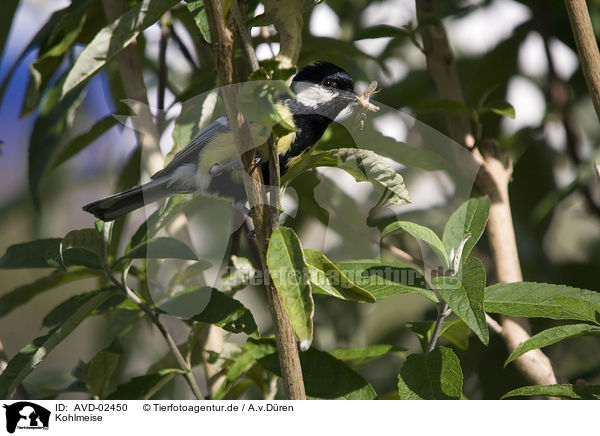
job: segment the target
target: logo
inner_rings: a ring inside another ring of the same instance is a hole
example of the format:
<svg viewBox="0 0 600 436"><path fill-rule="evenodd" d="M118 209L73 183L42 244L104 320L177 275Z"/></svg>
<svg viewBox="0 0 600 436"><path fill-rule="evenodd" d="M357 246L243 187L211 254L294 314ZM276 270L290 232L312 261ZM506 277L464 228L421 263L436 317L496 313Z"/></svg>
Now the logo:
<svg viewBox="0 0 600 436"><path fill-rule="evenodd" d="M6 428L9 433L14 433L16 429L48 429L49 421L51 412L43 407L31 402L23 401L8 405L4 405L6 417Z"/></svg>

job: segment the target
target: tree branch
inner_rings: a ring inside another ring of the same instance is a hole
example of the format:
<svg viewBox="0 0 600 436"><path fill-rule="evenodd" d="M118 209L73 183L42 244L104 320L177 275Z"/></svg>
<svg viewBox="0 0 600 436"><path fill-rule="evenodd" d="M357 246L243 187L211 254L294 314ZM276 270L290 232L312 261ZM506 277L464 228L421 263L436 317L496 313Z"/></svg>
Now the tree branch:
<svg viewBox="0 0 600 436"><path fill-rule="evenodd" d="M242 160L249 176L244 178L244 184L254 223L259 254L264 276L269 277L266 262L266 253L272 229L271 216L267 206L266 193L260 167L254 164L254 152L248 125L243 115L236 110L235 103L239 87L233 85L234 72L233 53L233 37L231 31L226 27L221 2L217 0L204 0L211 37L211 48L214 54L221 85L221 90L230 125L239 151L242 155ZM284 389L287 399L305 399L303 379L295 336L282 298L271 281L267 282L266 289L275 332Z"/></svg>
<svg viewBox="0 0 600 436"><path fill-rule="evenodd" d="M248 34L244 21L241 15L237 0L232 0L231 7L231 12L239 35L241 40L241 44L245 54L248 60L251 70L254 71L258 70L259 66L258 60L249 35Z"/></svg>
<svg viewBox="0 0 600 436"><path fill-rule="evenodd" d="M158 70L158 78L157 107L158 111L157 118L157 125L159 136L164 131L166 115L164 111L165 107L165 99L167 86L168 72L166 59L168 40L169 40L171 27L169 24L171 17L170 11L166 11L163 15L160 20L161 36L159 45Z"/></svg>
<svg viewBox="0 0 600 436"><path fill-rule="evenodd" d="M452 312L449 308L447 302L441 302L440 306L438 306L438 315L432 337L428 346L426 352L429 353L433 351L441 333L442 327L445 320Z"/></svg>
<svg viewBox="0 0 600 436"><path fill-rule="evenodd" d="M581 66L598 118L600 119L600 55L596 39L585 0L565 0L565 6L567 10L578 52Z"/></svg>
<svg viewBox="0 0 600 436"><path fill-rule="evenodd" d="M203 400L204 398L194 376L191 368L186 360L182 356L176 343L166 328L162 323L159 318L148 305L146 305L127 285L125 280L119 281L113 274L107 263L103 265L105 274L110 281L140 308L157 328L167 343L169 348L179 365L187 382L197 400ZM124 278L129 268L129 267L124 270Z"/></svg>
<svg viewBox="0 0 600 436"><path fill-rule="evenodd" d="M473 148L473 138L467 117L463 115L447 114L448 131L453 139L471 150L472 157L481 166L476 182L479 190L490 197L491 205L487 231L498 281L503 282L514 282L523 281L519 260L508 194L508 186L513 168L506 168L502 162L496 140L488 140L481 143L482 154L477 148ZM435 13L433 0L416 0L417 16L421 25L420 30L423 40L428 70L441 98L451 99L464 103L456 65L444 28ZM538 348L525 354L516 361L517 368L528 380L536 384L555 384L556 380L550 361ZM510 353L522 342L528 338L528 320L502 316L502 336Z"/></svg>

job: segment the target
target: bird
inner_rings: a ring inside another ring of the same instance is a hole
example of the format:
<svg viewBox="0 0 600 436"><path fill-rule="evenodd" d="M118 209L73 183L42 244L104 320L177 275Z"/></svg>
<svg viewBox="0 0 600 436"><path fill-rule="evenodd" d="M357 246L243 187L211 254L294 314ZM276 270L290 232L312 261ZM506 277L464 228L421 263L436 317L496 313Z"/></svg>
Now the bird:
<svg viewBox="0 0 600 436"><path fill-rule="evenodd" d="M227 116L222 116L204 128L161 170L152 175L149 182L85 205L82 209L103 221L111 221L153 202L159 201L175 194L199 192L233 199L234 204L245 204L245 193L240 173L244 171L229 124ZM303 67L293 78L290 87L294 95L279 98L276 105L285 122L292 125L294 131L278 137L276 147L279 158L280 174L284 174L294 161L313 148L336 117L356 99L353 79L344 69L330 62L320 61ZM270 135L260 123L251 123L250 130L254 143L266 142ZM256 163L260 165L266 184L269 180L268 154L258 151Z"/></svg>

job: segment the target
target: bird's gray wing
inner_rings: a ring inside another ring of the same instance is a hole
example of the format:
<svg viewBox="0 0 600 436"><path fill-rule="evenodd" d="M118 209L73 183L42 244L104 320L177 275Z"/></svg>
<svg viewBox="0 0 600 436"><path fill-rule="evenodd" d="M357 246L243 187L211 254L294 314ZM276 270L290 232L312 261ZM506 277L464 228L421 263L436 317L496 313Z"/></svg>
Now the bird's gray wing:
<svg viewBox="0 0 600 436"><path fill-rule="evenodd" d="M175 155L173 159L166 167L154 174L151 178L154 179L170 174L183 164L196 163L200 151L213 139L218 135L229 132L230 128L226 115L215 120L201 131L180 151Z"/></svg>

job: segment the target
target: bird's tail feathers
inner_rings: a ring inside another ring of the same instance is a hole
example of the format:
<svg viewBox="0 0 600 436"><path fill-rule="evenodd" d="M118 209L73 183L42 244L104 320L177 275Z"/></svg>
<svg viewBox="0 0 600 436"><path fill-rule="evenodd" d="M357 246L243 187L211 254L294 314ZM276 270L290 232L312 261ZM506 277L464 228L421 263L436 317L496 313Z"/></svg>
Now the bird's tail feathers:
<svg viewBox="0 0 600 436"><path fill-rule="evenodd" d="M83 210L92 214L103 221L111 221L119 217L142 207L147 204L160 200L174 193L167 188L169 180L165 179L157 179L147 183L110 196L83 206Z"/></svg>

